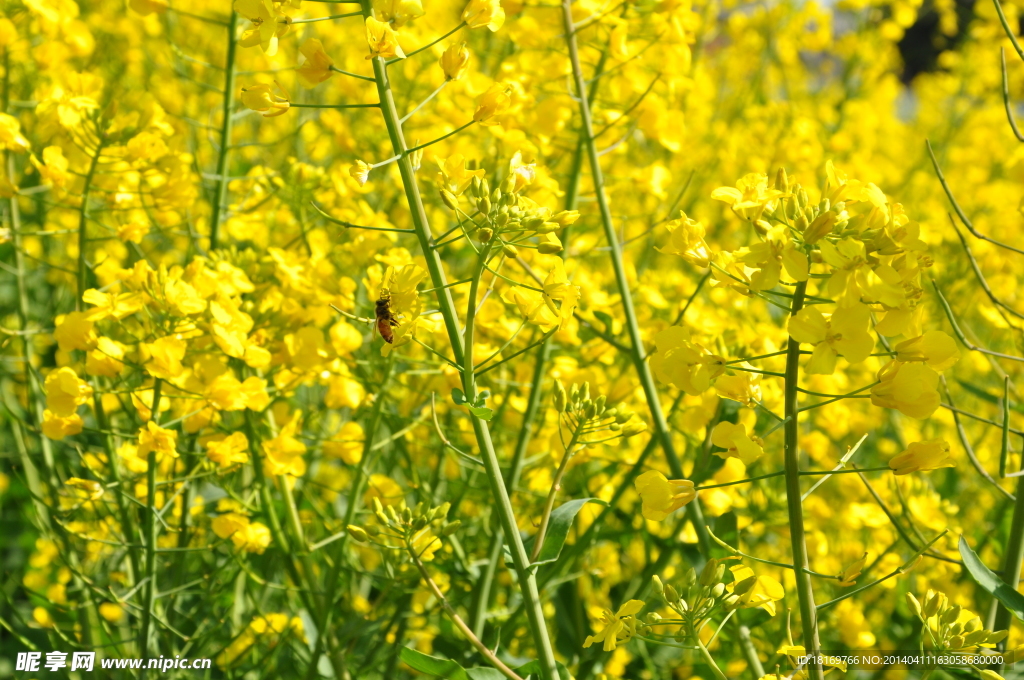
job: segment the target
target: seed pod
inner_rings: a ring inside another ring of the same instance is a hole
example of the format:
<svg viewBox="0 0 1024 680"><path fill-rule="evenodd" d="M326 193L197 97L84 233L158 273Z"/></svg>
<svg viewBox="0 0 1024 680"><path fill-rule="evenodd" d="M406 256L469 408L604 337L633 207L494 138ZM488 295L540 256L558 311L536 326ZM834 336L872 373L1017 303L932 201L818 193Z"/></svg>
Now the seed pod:
<svg viewBox="0 0 1024 680"><path fill-rule="evenodd" d="M367 542L369 539L367 532L361 527L354 525L348 525L346 529L349 535L355 540L359 542Z"/></svg>
<svg viewBox="0 0 1024 680"><path fill-rule="evenodd" d="M505 243L502 248L503 254L508 258L513 259L518 257L518 251L516 247L510 244Z"/></svg>

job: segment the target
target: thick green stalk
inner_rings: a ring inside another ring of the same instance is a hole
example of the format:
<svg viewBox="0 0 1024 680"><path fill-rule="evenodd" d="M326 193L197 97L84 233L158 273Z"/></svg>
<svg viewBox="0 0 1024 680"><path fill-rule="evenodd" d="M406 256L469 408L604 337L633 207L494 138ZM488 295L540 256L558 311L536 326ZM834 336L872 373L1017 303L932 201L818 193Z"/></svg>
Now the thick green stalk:
<svg viewBox="0 0 1024 680"><path fill-rule="evenodd" d="M82 193L78 235L77 286L76 309L82 309L82 296L86 289L87 283L88 266L86 261L87 229L89 218L89 210L88 206L93 180L104 145L104 138L101 130L99 143L93 156L85 179Z"/></svg>
<svg viewBox="0 0 1024 680"><path fill-rule="evenodd" d="M232 131L235 82L235 57L237 41L236 32L237 13L232 10L227 25L228 40L225 73L224 97L220 135L220 146L217 165L217 182L211 216L209 243L209 250L217 249L219 228L227 197L227 193Z"/></svg>
<svg viewBox="0 0 1024 680"><path fill-rule="evenodd" d="M140 657L145 658L149 657L150 641L150 629L157 589L156 566L156 543L158 520L158 510L156 506L156 486L157 464L155 450L149 450L147 458L147 520L146 525L144 577L147 579L140 634ZM159 425L159 407L163 381L156 379L154 387L151 414L151 421Z"/></svg>
<svg viewBox="0 0 1024 680"><path fill-rule="evenodd" d="M533 424L540 409L544 379L546 375L551 338L547 337L538 348L530 392L515 448L505 478L506 491L511 494L517 485L522 469L526 451L531 440ZM488 554L488 562L484 567L477 585L474 602L470 610L470 620L474 634L482 638L486 619L486 614L490 603L494 577L501 559L502 537L500 530L500 521L495 517L495 528Z"/></svg>
<svg viewBox="0 0 1024 680"><path fill-rule="evenodd" d="M1005 553L1002 574L1003 579L1014 591L1019 589L1021 567L1024 562L1024 476L1018 477L1015 502L1009 538ZM1010 628L1013 620L1011 613L1006 607L999 604L997 610L993 630L1005 630ZM1001 645L1000 649L1005 649L1005 640ZM1020 468L1024 471L1024 462Z"/></svg>
<svg viewBox="0 0 1024 680"><path fill-rule="evenodd" d="M630 339L630 357L643 388L651 416L672 474L676 478L683 478L684 474L679 456L672 441L671 432L663 411L653 377L646 359L642 338L633 303L628 279L606 192L594 133L586 82L582 69L572 15L571 0L563 0L563 25L580 109L582 138L590 164L591 174L605 236L608 244L617 286ZM699 502L695 500L687 506L687 512L697 534L702 554L710 556L711 545L705 527Z"/></svg>
<svg viewBox="0 0 1024 680"><path fill-rule="evenodd" d="M797 341L791 335L788 341L785 376L785 399L784 454L786 490L793 558L794 576L796 582L804 645L808 654L820 653L816 611L810 575L806 571L809 567L806 545L799 468L798 386L800 349ZM800 282L795 286L791 312L794 317L802 308L806 289L806 282ZM823 680L823 670L820 664L811 662L807 668L812 678Z"/></svg>
<svg viewBox="0 0 1024 680"><path fill-rule="evenodd" d="M462 378L466 397L472 400L476 397L472 362L467 363L467 355L456 310L438 252L432 246L433 239L402 130L384 60L378 56L372 62L382 113L392 144L394 153L400 157L397 163L402 179L411 218L418 238L456 363L463 366ZM491 489L510 550L530 622L544 680L553 680L556 676L556 667L534 574L529 563L486 421L472 416L472 423ZM364 16L373 17L373 12L370 0L361 0Z"/></svg>
<svg viewBox="0 0 1024 680"><path fill-rule="evenodd" d="M382 416L386 392L392 374L395 353L391 353L385 361L384 375L378 385L378 393L373 406L368 427L366 431L362 456L355 479L350 487L347 506L343 526L346 527L354 521L359 499L362 495L367 477L367 469ZM339 540L339 545L334 551L334 558L325 580L324 592L333 597L345 557L345 547L349 536L347 532ZM325 645L328 625L332 608L326 607L318 623L318 639L307 672L307 680L316 677L318 661Z"/></svg>

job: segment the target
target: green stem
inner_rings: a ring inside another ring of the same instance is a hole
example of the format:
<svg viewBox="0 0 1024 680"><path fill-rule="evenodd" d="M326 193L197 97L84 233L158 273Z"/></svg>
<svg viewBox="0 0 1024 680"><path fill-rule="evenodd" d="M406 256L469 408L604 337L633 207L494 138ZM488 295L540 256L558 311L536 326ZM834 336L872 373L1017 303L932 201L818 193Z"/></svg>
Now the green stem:
<svg viewBox="0 0 1024 680"><path fill-rule="evenodd" d="M156 486L157 464L155 450L151 449L147 456L147 521L146 526L144 575L148 579L146 586L145 603L143 607L140 635L140 656L144 658L149 657L150 643L150 630L157 588L156 567L156 542L158 522L158 511L156 507ZM154 385L151 412L151 421L159 425L159 406L162 388L162 380L157 379Z"/></svg>
<svg viewBox="0 0 1024 680"><path fill-rule="evenodd" d="M1005 550L1002 577L1004 581L1016 592L1019 588L1020 574L1024 558L1024 475L1017 478L1016 496L1008 543ZM993 630L1004 630L1010 628L1012 621L1011 612L1000 603L996 612L995 623ZM999 644L999 650L1005 650L1005 640ZM1024 471L1024 463L1020 468Z"/></svg>
<svg viewBox="0 0 1024 680"><path fill-rule="evenodd" d="M728 680L727 676L721 671L705 646L700 640L698 635L694 633L693 638L697 646L700 651L701 655L709 666L714 677L718 680Z"/></svg>
<svg viewBox="0 0 1024 680"><path fill-rule="evenodd" d="M585 78L582 69L574 27L571 0L563 0L563 25L579 103L582 141L589 158L592 180L601 216L603 229L608 245L631 345L629 354L645 394L652 419L673 476L678 479L685 476L671 437L671 430L665 417L651 371L647 362L624 263L604 185L597 147L594 139L591 113ZM687 505L687 513L694 527L702 553L706 556L710 555L711 544L705 528L699 502L695 500Z"/></svg>
<svg viewBox="0 0 1024 680"><path fill-rule="evenodd" d="M456 309L438 251L431 247L432 234L405 141L384 60L374 57L372 64L382 112L394 152L402 157L397 161L411 217L435 294L456 363L463 365L462 379L465 393L470 400L476 397L472 361L468 362ZM529 569L529 563L486 421L471 417L474 431L503 530L510 549L522 596L526 607L541 668L540 676L544 680L554 680L557 676L555 660L544 617L534 572ZM373 12L370 0L362 0L361 5L365 17L373 17ZM471 299L468 309L473 310L474 303Z"/></svg>
<svg viewBox="0 0 1024 680"><path fill-rule="evenodd" d="M83 294L86 290L87 282L88 266L86 261L87 227L89 216L88 204L90 196L92 182L105 141L101 137L91 161L89 169L85 178L81 201L78 235L77 288L76 309L81 310Z"/></svg>
<svg viewBox="0 0 1024 680"><path fill-rule="evenodd" d="M231 146L235 81L236 29L237 13L232 10L227 24L228 42L225 71L224 98L222 108L222 121L220 133L220 147L217 165L217 184L211 216L209 243L209 250L215 250L218 245L219 228L227 198L229 157Z"/></svg>
<svg viewBox="0 0 1024 680"><path fill-rule="evenodd" d="M785 410L786 422L784 428L784 457L786 477L786 491L794 566L799 567L794 572L797 588L805 649L809 655L820 651L815 604L810 576L805 572L809 567L806 545L800 481L799 456L798 392L800 348L798 342L790 335L788 342L785 385ZM799 282L795 288L791 312L793 317L802 309L807 282ZM823 680L823 667L818 663L813 661L807 665L812 678Z"/></svg>
<svg viewBox="0 0 1024 680"><path fill-rule="evenodd" d="M556 496L561 486L561 482L580 436L582 429L582 422L574 431L553 479L551 487L546 499L540 525L537 532L531 556L531 561L536 560L541 551Z"/></svg>

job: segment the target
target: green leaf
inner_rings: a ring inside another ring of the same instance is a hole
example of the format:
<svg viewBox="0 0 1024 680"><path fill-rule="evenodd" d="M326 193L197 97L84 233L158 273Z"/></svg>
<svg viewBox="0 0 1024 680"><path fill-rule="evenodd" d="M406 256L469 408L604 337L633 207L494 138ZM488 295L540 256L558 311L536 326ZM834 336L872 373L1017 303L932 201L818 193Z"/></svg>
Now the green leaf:
<svg viewBox="0 0 1024 680"><path fill-rule="evenodd" d="M981 587L990 593L1020 620L1024 620L1024 596L1005 582L996 574L983 564L977 555L971 548L962 535L959 542L959 551L965 566L971 575Z"/></svg>
<svg viewBox="0 0 1024 680"><path fill-rule="evenodd" d="M534 661L515 669L520 675L527 674L531 677L541 678L541 665L539 661ZM556 666L559 680L572 680L568 671L563 664L556 662Z"/></svg>
<svg viewBox="0 0 1024 680"><path fill-rule="evenodd" d="M415 670L448 680L471 680L465 671L456 661L429 656L409 647L403 647L400 654L401 660Z"/></svg>
<svg viewBox="0 0 1024 680"><path fill-rule="evenodd" d="M490 408L474 406L468 406L469 411L475 416L481 419L488 421L493 417L493 412Z"/></svg>
<svg viewBox="0 0 1024 680"><path fill-rule="evenodd" d="M505 680L505 676L502 673L495 669L487 667L476 667L478 668L468 669L466 672L470 680Z"/></svg>
<svg viewBox="0 0 1024 680"><path fill-rule="evenodd" d="M568 501L554 510L551 514L543 545L537 559L533 564L543 564L557 561L575 517L584 505L591 502L606 505L600 498L586 498ZM526 552L530 554L536 537L532 537L526 544Z"/></svg>
<svg viewBox="0 0 1024 680"><path fill-rule="evenodd" d="M452 391L451 396L455 404L459 405L463 405L469 403L465 396L464 392L458 388L454 388Z"/></svg>

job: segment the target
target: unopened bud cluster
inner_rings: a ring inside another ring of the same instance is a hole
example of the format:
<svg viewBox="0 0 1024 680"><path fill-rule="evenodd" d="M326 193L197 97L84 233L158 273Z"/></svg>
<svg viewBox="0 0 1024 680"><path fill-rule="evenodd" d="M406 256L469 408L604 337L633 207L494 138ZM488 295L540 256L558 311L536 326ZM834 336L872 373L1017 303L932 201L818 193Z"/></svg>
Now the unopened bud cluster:
<svg viewBox="0 0 1024 680"><path fill-rule="evenodd" d="M611 437L632 437L646 430L646 423L636 417L633 412L622 407L607 407L605 395L591 396L589 381L581 386L573 383L568 393L560 381L556 381L553 397L553 404L556 411L567 415L577 423L585 426L588 433L607 431L612 433Z"/></svg>
<svg viewBox="0 0 1024 680"><path fill-rule="evenodd" d="M435 535L442 538L450 536L456 532L462 523L458 520L446 522L450 506L449 502L429 509L422 501L411 509L402 501L397 508L393 505L384 506L376 496L373 500L374 513L380 525L348 525L346 529L352 538L360 542L371 542L383 535L393 538L409 539L429 526Z"/></svg>
<svg viewBox="0 0 1024 680"><path fill-rule="evenodd" d="M946 651L958 651L998 643L1007 637L1008 631L991 631L984 628L981 619L959 605L951 604L946 595L929 589L922 604L912 593L906 593L906 601L912 612L922 620L935 648Z"/></svg>

